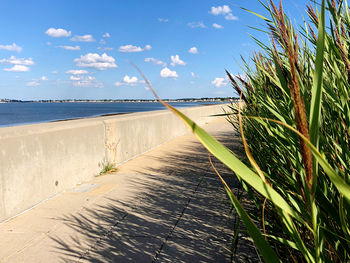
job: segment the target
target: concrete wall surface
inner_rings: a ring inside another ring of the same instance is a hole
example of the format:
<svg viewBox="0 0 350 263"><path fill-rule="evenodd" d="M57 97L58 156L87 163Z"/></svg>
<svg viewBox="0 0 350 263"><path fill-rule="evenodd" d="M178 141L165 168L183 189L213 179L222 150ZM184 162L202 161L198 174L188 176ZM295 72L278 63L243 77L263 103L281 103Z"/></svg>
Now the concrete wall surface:
<svg viewBox="0 0 350 263"><path fill-rule="evenodd" d="M189 129L173 114L168 110L139 113L56 122L1 128L0 129L0 222L5 220L21 212L58 193L91 179L99 173L107 162L118 165L178 136L185 134ZM181 109L181 111L194 120L198 125L202 125L213 119L210 115L222 113L225 105L211 105Z"/></svg>

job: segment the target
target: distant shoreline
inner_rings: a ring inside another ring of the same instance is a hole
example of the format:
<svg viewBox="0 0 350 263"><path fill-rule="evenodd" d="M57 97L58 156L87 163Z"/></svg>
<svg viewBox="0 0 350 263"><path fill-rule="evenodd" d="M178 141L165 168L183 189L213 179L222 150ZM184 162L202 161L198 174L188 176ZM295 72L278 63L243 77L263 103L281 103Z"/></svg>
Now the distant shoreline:
<svg viewBox="0 0 350 263"><path fill-rule="evenodd" d="M0 99L0 103L124 103L122 102L129 103L134 103L132 102L139 103L156 103L157 101L158 100L150 99L120 99L114 100L110 99L98 100L79 99L55 100L24 100L4 99ZM186 102L190 103L193 102L229 102L238 100L238 98L202 98L198 99L194 98L185 98L183 99L164 99L164 101L169 102Z"/></svg>

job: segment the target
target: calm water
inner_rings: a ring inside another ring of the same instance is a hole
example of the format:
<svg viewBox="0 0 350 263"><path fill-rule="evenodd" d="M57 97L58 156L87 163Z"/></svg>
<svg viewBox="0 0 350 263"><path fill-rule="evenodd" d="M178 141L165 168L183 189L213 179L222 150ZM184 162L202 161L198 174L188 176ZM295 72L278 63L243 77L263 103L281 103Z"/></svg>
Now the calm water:
<svg viewBox="0 0 350 263"><path fill-rule="evenodd" d="M99 116L107 114L127 113L160 110L165 108L159 103L122 103L117 103L0 103L0 127L26 124L47 122L52 121L72 119ZM170 104L179 108L196 106L209 103L185 103L178 102Z"/></svg>

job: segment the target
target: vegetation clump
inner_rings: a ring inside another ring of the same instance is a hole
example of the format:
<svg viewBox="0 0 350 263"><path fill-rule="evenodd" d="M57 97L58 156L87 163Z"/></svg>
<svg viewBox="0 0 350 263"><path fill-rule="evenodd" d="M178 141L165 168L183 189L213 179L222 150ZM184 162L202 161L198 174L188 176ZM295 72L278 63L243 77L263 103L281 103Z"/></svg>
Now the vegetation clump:
<svg viewBox="0 0 350 263"><path fill-rule="evenodd" d="M103 166L101 171L100 171L99 175L103 175L111 173L118 171L118 168L116 168L115 164L108 161L106 161L102 163L102 167Z"/></svg>
<svg viewBox="0 0 350 263"><path fill-rule="evenodd" d="M297 31L285 14L281 2L279 8L271 1L264 5L270 15L269 19L259 15L267 24L267 31L270 37L270 46L257 41L263 51L255 53L253 59L254 69L244 62L245 78L235 79L229 74L233 86L241 96L245 103L241 113L241 124L231 117L232 124L241 129L243 141L246 145L248 158L253 169L264 179L264 183L271 186L296 213L293 219L277 205L277 201L256 191L255 187L243 182L262 214L254 217L261 222L264 235L279 257L292 262L348 262L350 258L350 179L349 175L350 151L350 53L350 16L347 0L331 1L314 6L307 5L307 13L311 21ZM231 110L237 114L237 108L232 106ZM327 16L329 28L324 25Z"/></svg>

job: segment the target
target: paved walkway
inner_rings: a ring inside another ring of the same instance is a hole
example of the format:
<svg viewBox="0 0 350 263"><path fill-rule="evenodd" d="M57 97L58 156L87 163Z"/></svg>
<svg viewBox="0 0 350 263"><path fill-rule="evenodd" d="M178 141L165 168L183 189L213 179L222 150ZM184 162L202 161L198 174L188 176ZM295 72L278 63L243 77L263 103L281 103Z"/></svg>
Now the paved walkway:
<svg viewBox="0 0 350 263"><path fill-rule="evenodd" d="M230 213L231 208L222 185L210 166L207 153L191 133L171 141L120 166L118 172L97 177L92 181L77 187L41 204L9 221L0 225L0 262L169 262L226 262L255 261L256 253L249 238L240 235L235 254L231 256L234 227L238 219L234 212ZM233 135L232 128L224 119L218 119L203 127L231 148L242 151L237 137ZM215 165L237 194L236 183L233 174L216 161Z"/></svg>

